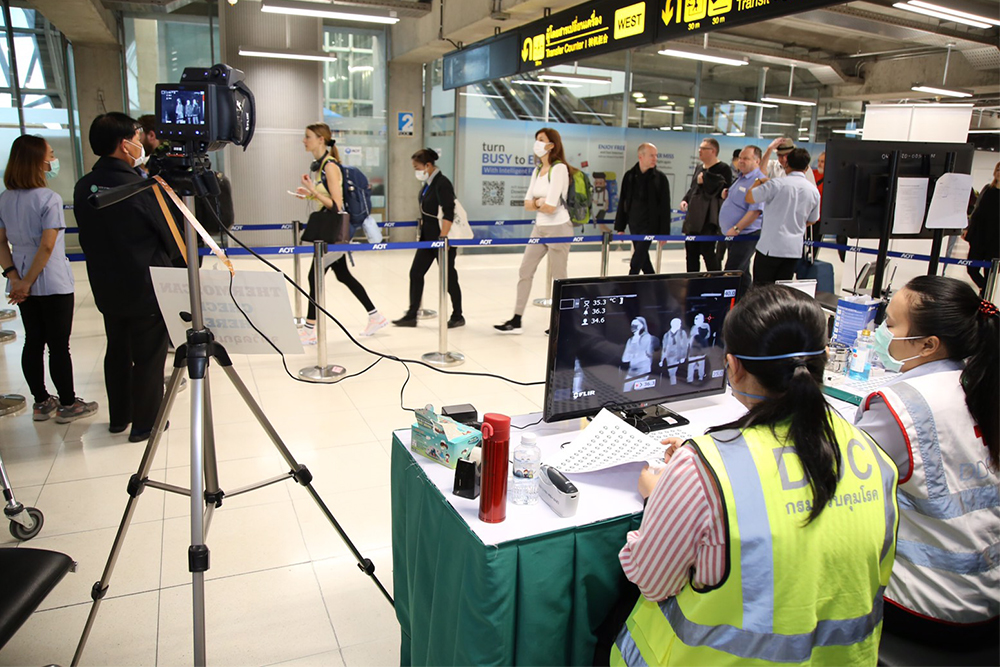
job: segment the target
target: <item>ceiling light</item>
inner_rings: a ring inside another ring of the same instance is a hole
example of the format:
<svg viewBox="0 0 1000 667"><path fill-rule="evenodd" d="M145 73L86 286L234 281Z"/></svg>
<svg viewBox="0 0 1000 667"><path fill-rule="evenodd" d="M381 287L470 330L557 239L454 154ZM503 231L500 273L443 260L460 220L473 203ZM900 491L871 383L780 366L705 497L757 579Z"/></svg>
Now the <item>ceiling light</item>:
<svg viewBox="0 0 1000 667"><path fill-rule="evenodd" d="M674 125L673 130L683 130L683 125L679 126L675 126Z"/></svg>
<svg viewBox="0 0 1000 667"><path fill-rule="evenodd" d="M661 55L668 56L734 66L742 66L750 64L746 58L740 59L725 56L713 51L703 50L695 50L687 51L674 48L657 51Z"/></svg>
<svg viewBox="0 0 1000 667"><path fill-rule="evenodd" d="M372 65L362 65L358 66L348 66L348 73L368 73L373 72L374 68Z"/></svg>
<svg viewBox="0 0 1000 667"><path fill-rule="evenodd" d="M737 137L742 137L746 136L745 132L739 131L737 132L730 132L726 133L726 136Z"/></svg>
<svg viewBox="0 0 1000 667"><path fill-rule="evenodd" d="M893 4L894 8L900 9L936 18L945 21L958 23L978 28L985 29L991 28L989 24L964 18L950 14L944 12L904 3L898 2Z"/></svg>
<svg viewBox="0 0 1000 667"><path fill-rule="evenodd" d="M786 96L772 95L768 95L762 98L762 101L778 104L783 104L807 107L812 107L816 106L816 101Z"/></svg>
<svg viewBox="0 0 1000 667"><path fill-rule="evenodd" d="M591 116L602 117L614 117L614 114L589 111L574 111L573 113L577 115Z"/></svg>
<svg viewBox="0 0 1000 667"><path fill-rule="evenodd" d="M570 84L555 82L540 81L521 79L511 81L512 84L521 85L530 85L546 87L577 88L582 87L578 84Z"/></svg>
<svg viewBox="0 0 1000 667"><path fill-rule="evenodd" d="M991 134L1000 133L1000 128L996 128L994 129L985 129L969 130L968 134Z"/></svg>
<svg viewBox="0 0 1000 667"><path fill-rule="evenodd" d="M347 21L387 24L396 24L399 20L395 11L380 10L372 7L361 7L332 4L319 5L315 3L305 2L297 2L290 0L264 0L261 6L261 12L335 19Z"/></svg>
<svg viewBox="0 0 1000 667"><path fill-rule="evenodd" d="M914 84L910 90L936 95L961 98L972 97L972 93L961 89L953 88L947 88L935 86L931 86L920 84Z"/></svg>
<svg viewBox="0 0 1000 667"><path fill-rule="evenodd" d="M853 128L855 129L832 130L833 133L839 134L852 135L856 135L863 134L863 128Z"/></svg>
<svg viewBox="0 0 1000 667"><path fill-rule="evenodd" d="M1000 26L1000 22L996 19L968 13L945 7L922 0L908 0L908 4L945 13L951 15L998 26Z"/></svg>
<svg viewBox="0 0 1000 667"><path fill-rule="evenodd" d="M552 72L548 72L537 75L539 80L550 80L560 82L567 82L585 84L611 84L612 80L610 77L585 75L586 74L564 74Z"/></svg>
<svg viewBox="0 0 1000 667"><path fill-rule="evenodd" d="M503 99L503 96L499 95L495 95L480 93L475 93L463 92L459 94L462 96L473 97L487 98L494 99Z"/></svg>
<svg viewBox="0 0 1000 667"><path fill-rule="evenodd" d="M661 95L657 97L659 101L667 101L669 100L669 96L665 95Z"/></svg>
<svg viewBox="0 0 1000 667"><path fill-rule="evenodd" d="M284 49L276 49L257 47L248 47L240 46L238 52L240 56L306 61L335 62L338 58L333 54L317 51L307 51Z"/></svg>
<svg viewBox="0 0 1000 667"><path fill-rule="evenodd" d="M683 111L679 110L663 108L650 108L646 107L637 109L641 112L651 112L671 114L679 115L683 115Z"/></svg>
<svg viewBox="0 0 1000 667"><path fill-rule="evenodd" d="M642 97L640 98L636 98L635 101L638 104L644 104L647 102L646 98Z"/></svg>
<svg viewBox="0 0 1000 667"><path fill-rule="evenodd" d="M778 106L774 104L768 104L760 102L749 101L741 100L729 100L729 104L737 104L756 107L767 108L778 108Z"/></svg>
<svg viewBox="0 0 1000 667"><path fill-rule="evenodd" d="M684 127L707 128L712 129L716 126L708 124L707 124L683 124Z"/></svg>
<svg viewBox="0 0 1000 667"><path fill-rule="evenodd" d="M778 126L791 127L795 127L795 124L791 123L777 122L765 121L761 121L761 125Z"/></svg>
<svg viewBox="0 0 1000 667"><path fill-rule="evenodd" d="M645 96L640 92L633 92L632 95L633 98L637 98Z"/></svg>

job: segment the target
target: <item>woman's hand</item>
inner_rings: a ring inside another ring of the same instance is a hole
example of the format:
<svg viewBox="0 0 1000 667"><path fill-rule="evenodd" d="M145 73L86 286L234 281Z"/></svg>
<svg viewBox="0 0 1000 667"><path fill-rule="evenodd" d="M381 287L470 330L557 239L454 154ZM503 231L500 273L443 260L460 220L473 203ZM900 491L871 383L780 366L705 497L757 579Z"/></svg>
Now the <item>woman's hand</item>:
<svg viewBox="0 0 1000 667"><path fill-rule="evenodd" d="M530 211L536 211L535 203L535 199L526 199L524 202L524 206L525 210Z"/></svg>
<svg viewBox="0 0 1000 667"><path fill-rule="evenodd" d="M31 284L27 281L20 278L12 278L10 281L10 286L8 298L8 303L13 304L17 304L26 300L30 294Z"/></svg>
<svg viewBox="0 0 1000 667"><path fill-rule="evenodd" d="M304 189L306 195L315 195L315 186L308 174L303 174L301 178L301 186L296 191L303 191Z"/></svg>
<svg viewBox="0 0 1000 667"><path fill-rule="evenodd" d="M672 456L684 443L684 439L676 437L670 437L661 441L661 444L666 445L666 449L664 453L664 463L668 462Z"/></svg>
<svg viewBox="0 0 1000 667"><path fill-rule="evenodd" d="M645 499L649 497L655 488L666 467L653 467L646 465L640 473L637 486L640 496Z"/></svg>

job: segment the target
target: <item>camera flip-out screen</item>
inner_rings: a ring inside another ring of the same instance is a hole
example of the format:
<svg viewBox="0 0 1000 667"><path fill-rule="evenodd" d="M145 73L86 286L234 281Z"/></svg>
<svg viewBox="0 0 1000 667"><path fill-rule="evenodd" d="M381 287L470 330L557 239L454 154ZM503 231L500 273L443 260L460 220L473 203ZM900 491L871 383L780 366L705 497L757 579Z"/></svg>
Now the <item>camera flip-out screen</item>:
<svg viewBox="0 0 1000 667"><path fill-rule="evenodd" d="M210 104L208 86L196 84L169 85L159 84L157 88L157 106L159 125L159 133L165 139L207 139L209 134L207 121L211 110L207 108Z"/></svg>

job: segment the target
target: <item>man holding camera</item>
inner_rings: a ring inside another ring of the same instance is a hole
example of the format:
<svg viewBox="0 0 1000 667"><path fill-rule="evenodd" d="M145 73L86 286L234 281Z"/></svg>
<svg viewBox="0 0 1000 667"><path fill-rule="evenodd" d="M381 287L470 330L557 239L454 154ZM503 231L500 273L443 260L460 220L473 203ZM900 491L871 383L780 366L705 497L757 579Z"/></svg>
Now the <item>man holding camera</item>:
<svg viewBox="0 0 1000 667"><path fill-rule="evenodd" d="M99 158L92 171L79 180L74 190L74 206L81 247L85 254L88 276L96 304L104 319L107 343L104 365L111 433L121 433L131 424L129 442L140 442L149 438L163 395L163 371L167 353L168 333L157 303L149 270L150 266L174 266L171 258L180 255L167 224L152 192L145 191L105 208L97 209L87 200L91 194L124 185L142 183L143 177L135 170L145 159L141 125L125 114L113 112L97 116L89 130L90 147Z"/></svg>

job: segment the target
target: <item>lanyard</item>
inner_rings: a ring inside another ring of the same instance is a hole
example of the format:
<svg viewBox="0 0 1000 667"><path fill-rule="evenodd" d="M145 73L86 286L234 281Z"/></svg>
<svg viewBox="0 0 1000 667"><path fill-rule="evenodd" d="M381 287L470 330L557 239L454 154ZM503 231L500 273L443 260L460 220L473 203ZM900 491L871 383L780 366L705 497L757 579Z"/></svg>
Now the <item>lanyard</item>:
<svg viewBox="0 0 1000 667"><path fill-rule="evenodd" d="M419 199L421 203L422 203L429 188L430 183L426 183L428 184L425 184L420 194Z"/></svg>

